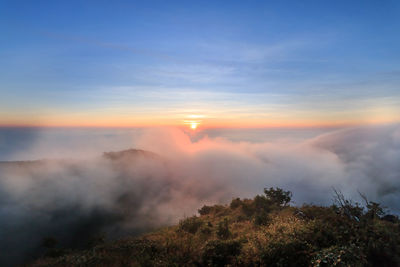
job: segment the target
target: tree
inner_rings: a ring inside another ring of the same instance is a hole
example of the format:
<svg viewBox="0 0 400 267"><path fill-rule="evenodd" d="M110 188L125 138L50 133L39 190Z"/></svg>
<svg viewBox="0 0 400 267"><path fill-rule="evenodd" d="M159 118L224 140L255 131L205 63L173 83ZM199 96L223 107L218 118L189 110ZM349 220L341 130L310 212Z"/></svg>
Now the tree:
<svg viewBox="0 0 400 267"><path fill-rule="evenodd" d="M264 192L266 196L267 199L273 203L279 206L287 206L287 204L291 201L292 193L291 191L285 191L282 189L277 187L275 189L271 187L269 189L265 188L264 187Z"/></svg>

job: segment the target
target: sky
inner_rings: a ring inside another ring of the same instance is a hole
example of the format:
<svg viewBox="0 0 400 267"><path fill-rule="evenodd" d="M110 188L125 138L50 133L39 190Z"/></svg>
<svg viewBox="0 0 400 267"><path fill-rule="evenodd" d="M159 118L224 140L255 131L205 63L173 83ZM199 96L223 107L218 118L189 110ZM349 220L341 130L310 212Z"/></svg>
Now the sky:
<svg viewBox="0 0 400 267"><path fill-rule="evenodd" d="M136 1L108 0L86 1L0 0L0 237L0 249L6 257L0 257L0 263L20 261L40 245L43 235L74 239L78 230L95 220L97 227L91 227L90 231L134 230L176 223L182 218L195 213L204 204L227 203L234 197L253 197L267 187L280 187L294 192L294 205L305 203L330 204L333 186L355 201L361 192L400 215L400 30L400 1L281 0L277 1L205 1ZM115 166L100 156L105 152L126 150L131 148L153 152L161 157L124 159ZM115 215L123 221L110 220ZM69 220L59 214L68 214ZM11 161L33 161L24 163Z"/></svg>
<svg viewBox="0 0 400 267"><path fill-rule="evenodd" d="M105 127L174 126L193 125L206 128L219 127L322 126L373 124L400 122L400 1L73 1L17 1L0 0L0 126L98 126Z"/></svg>

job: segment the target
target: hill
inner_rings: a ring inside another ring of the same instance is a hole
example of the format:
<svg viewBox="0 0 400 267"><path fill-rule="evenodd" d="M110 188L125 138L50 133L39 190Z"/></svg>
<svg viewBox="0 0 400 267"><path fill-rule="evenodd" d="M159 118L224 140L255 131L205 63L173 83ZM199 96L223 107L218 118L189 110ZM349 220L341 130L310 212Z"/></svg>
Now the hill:
<svg viewBox="0 0 400 267"><path fill-rule="evenodd" d="M169 221L159 214L157 209L165 198L168 187L167 164L163 158L151 152L135 149L116 152L107 152L97 156L81 158L66 158L44 159L28 161L0 161L0 252L0 266L14 266L31 261L43 255L46 250L42 245L44 239L55 239L60 248L75 250L89 248L94 240L104 236L111 241L128 235L137 235L157 228L164 225L172 225Z"/></svg>
<svg viewBox="0 0 400 267"><path fill-rule="evenodd" d="M264 195L258 195L253 199L233 199L230 205L203 206L199 211L199 215L182 219L178 225L163 228L136 238L127 238L108 243L99 242L89 249L77 251L66 251L50 242L46 256L31 264L38 267L43 266L400 266L400 222L397 216L385 214L383 208L377 203L366 200L364 206L345 199L340 192L336 192L336 203L328 207L309 205L298 207L290 206L291 192L280 189L269 188L264 190Z"/></svg>

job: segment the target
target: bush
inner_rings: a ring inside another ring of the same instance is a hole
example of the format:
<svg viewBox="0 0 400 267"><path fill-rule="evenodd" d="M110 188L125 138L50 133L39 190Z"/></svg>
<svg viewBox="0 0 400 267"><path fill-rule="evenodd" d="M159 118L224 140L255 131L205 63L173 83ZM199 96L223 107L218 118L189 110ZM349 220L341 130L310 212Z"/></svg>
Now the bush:
<svg viewBox="0 0 400 267"><path fill-rule="evenodd" d="M269 224L270 223L270 219L268 213L264 211L263 211L256 213L254 217L254 224L259 226L261 225L265 226Z"/></svg>
<svg viewBox="0 0 400 267"><path fill-rule="evenodd" d="M335 246L324 249L318 252L314 257L312 261L312 266L316 267L329 266L352 266L357 267L366 266L367 262L365 256L360 248L353 244L347 246Z"/></svg>
<svg viewBox="0 0 400 267"><path fill-rule="evenodd" d="M271 240L263 249L261 253L261 257L262 265L265 266L309 266L312 252L312 247L305 242L294 238L287 239Z"/></svg>
<svg viewBox="0 0 400 267"><path fill-rule="evenodd" d="M364 237L363 243L365 252L368 262L375 266L400 266L400 240L399 225L397 224L388 223L383 221L376 221L370 225L366 226L360 233L360 239Z"/></svg>
<svg viewBox="0 0 400 267"><path fill-rule="evenodd" d="M245 216L250 217L254 214L256 210L255 208L254 201L248 200L242 202L242 211Z"/></svg>
<svg viewBox="0 0 400 267"><path fill-rule="evenodd" d="M179 224L179 229L187 232L193 234L195 234L199 228L203 225L203 223L197 216L193 216L184 220L181 220Z"/></svg>
<svg viewBox="0 0 400 267"><path fill-rule="evenodd" d="M228 213L229 213L229 209L226 207L222 205L207 206L205 205L200 209L198 211L200 215L206 215L213 214L219 216L223 216Z"/></svg>
<svg viewBox="0 0 400 267"><path fill-rule="evenodd" d="M211 213L213 209L213 208L214 207L205 205L200 209L198 211L200 215L207 215Z"/></svg>
<svg viewBox="0 0 400 267"><path fill-rule="evenodd" d="M133 265L146 266L308 266L400 266L400 221L396 215L385 215L379 203L370 202L364 197L366 204L362 206L344 198L343 194L336 190L336 205L328 206L304 205L299 208L287 206L291 198L291 193L278 188L265 189L265 195L259 195L251 199L233 199L229 207L221 205L203 206L198 212L205 217L191 217L180 221L178 228L167 228L166 231L150 234L150 240L146 240L146 236L134 242L130 241L124 246L117 245L103 251L107 246L103 245L89 251L99 253L98 257L111 257L116 252L116 257L122 261L114 266L128 266L133 259ZM56 257L63 255L63 261L69 255L64 251L57 248L55 240L49 238L44 240L42 245L49 249L45 256ZM111 266L115 258L111 258L104 265L92 263L97 266ZM257 225L270 225L267 227L255 227L251 222ZM64 266L76 266L73 262ZM229 223L235 222L233 227Z"/></svg>
<svg viewBox="0 0 400 267"><path fill-rule="evenodd" d="M226 217L224 220L218 223L217 234L218 237L222 239L226 239L230 237L231 233L229 229L228 220Z"/></svg>
<svg viewBox="0 0 400 267"><path fill-rule="evenodd" d="M324 218L328 216L337 216L336 210L331 207L325 207L307 204L303 204L301 208L298 209L295 213L295 215L299 218L307 220L313 220L317 218Z"/></svg>
<svg viewBox="0 0 400 267"><path fill-rule="evenodd" d="M206 224L202 225L200 229L200 233L205 236L208 236L212 234L212 225L209 221L208 224Z"/></svg>
<svg viewBox="0 0 400 267"><path fill-rule="evenodd" d="M272 209L271 204L272 206L272 202L264 196L257 195L254 199L254 204L256 212L270 212Z"/></svg>
<svg viewBox="0 0 400 267"><path fill-rule="evenodd" d="M201 234L205 235L203 236L207 236L211 235L212 231L212 229L208 227L205 227L200 229Z"/></svg>
<svg viewBox="0 0 400 267"><path fill-rule="evenodd" d="M376 219L378 219L385 215L384 209L379 203L373 202L372 201L367 203L367 212L365 213L365 217L371 220Z"/></svg>
<svg viewBox="0 0 400 267"><path fill-rule="evenodd" d="M381 219L388 222L395 223L399 223L400 221L398 217L398 216L390 214L386 214L388 215L383 216Z"/></svg>
<svg viewBox="0 0 400 267"><path fill-rule="evenodd" d="M224 241L218 240L214 240L207 243L204 250L202 257L204 265L209 266L225 266L232 263L236 256L240 255L242 245L239 241L235 240Z"/></svg>
<svg viewBox="0 0 400 267"><path fill-rule="evenodd" d="M236 209L242 205L242 200L241 202L240 198L235 198L237 199L232 199L231 203L230 204L230 208L232 209Z"/></svg>

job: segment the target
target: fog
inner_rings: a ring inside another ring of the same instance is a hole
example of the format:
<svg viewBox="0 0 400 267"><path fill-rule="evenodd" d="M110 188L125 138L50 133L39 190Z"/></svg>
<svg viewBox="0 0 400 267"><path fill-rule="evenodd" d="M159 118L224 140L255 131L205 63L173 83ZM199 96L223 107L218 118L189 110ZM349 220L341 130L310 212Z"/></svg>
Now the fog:
<svg viewBox="0 0 400 267"><path fill-rule="evenodd" d="M0 264L7 265L21 262L43 253L40 245L43 237L55 237L61 246L74 247L85 246L92 238L101 234L111 238L138 234L158 227L175 223L185 216L192 216L204 204L228 203L233 197L251 197L262 192L264 187L280 187L293 192L293 204L312 203L328 205L332 202L332 187L339 189L348 197L359 200L358 190L371 200L380 202L390 208L391 212L400 213L400 125L386 125L343 129L295 131L286 130L282 135L266 130L250 130L246 132L234 130L216 130L197 133L171 128L123 130L118 135L110 132L92 135L86 131L70 135L62 131L57 134L36 134L29 142L19 140L27 137L23 134L16 135L15 146L4 135L2 158L8 160L37 158L46 160L24 163L0 163L0 247L1 251ZM124 153L102 155L100 151L120 150L131 148L140 149L148 152L134 150Z"/></svg>

